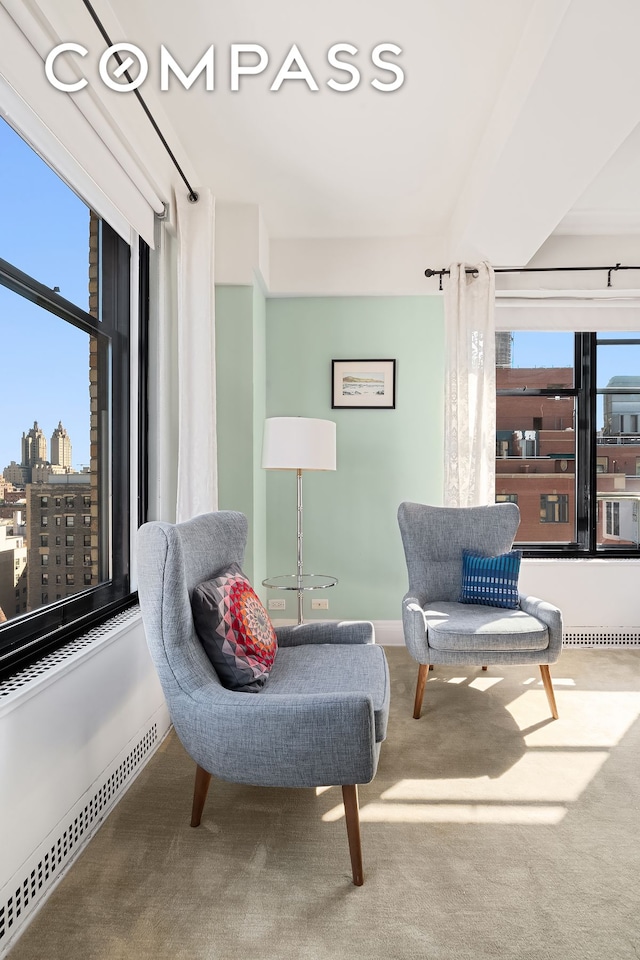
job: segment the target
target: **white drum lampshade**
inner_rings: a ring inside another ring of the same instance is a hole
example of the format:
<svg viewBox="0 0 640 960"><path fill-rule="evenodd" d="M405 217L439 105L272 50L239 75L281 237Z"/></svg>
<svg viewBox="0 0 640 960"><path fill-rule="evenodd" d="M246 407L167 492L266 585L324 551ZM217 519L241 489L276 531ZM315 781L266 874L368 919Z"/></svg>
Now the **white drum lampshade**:
<svg viewBox="0 0 640 960"><path fill-rule="evenodd" d="M262 467L266 469L320 470L336 470L336 422L320 419L297 417L274 417L265 420L262 455Z"/></svg>

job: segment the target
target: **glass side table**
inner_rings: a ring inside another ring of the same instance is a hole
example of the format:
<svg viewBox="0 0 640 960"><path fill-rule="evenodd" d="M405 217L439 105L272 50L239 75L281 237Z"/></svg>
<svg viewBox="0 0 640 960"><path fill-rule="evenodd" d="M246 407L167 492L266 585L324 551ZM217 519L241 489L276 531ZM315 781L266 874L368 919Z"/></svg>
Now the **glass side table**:
<svg viewBox="0 0 640 960"><path fill-rule="evenodd" d="M327 589L336 585L339 581L335 577L324 575L304 574L292 574L275 576L266 578L262 581L262 585L270 589L293 590L297 592L298 624L303 623L303 601L304 591L310 590Z"/></svg>

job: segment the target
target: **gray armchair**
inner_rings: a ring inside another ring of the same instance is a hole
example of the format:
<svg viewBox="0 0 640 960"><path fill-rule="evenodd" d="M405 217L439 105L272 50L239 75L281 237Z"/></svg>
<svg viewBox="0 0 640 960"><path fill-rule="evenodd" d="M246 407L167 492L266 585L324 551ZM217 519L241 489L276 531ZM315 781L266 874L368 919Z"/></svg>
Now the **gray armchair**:
<svg viewBox="0 0 640 960"><path fill-rule="evenodd" d="M403 600L403 626L405 641L410 654L420 664L414 706L414 718L419 720L429 667L434 664L469 664L485 666L489 664L538 664L553 718L559 718L548 665L558 661L562 644L562 613L554 606L537 598L520 594L518 610L459 602L462 586L462 556L465 549L488 556L497 556L510 550L520 522L519 508L513 502L468 508L448 508L405 502L399 506L398 518L409 575L409 589Z"/></svg>
<svg viewBox="0 0 640 960"><path fill-rule="evenodd" d="M259 693L233 692L222 686L195 632L190 600L194 587L235 563L242 565L247 534L247 519L240 513L225 511L203 515L178 525L152 521L140 527L138 546L139 599L149 648L163 688L176 734L197 765L191 824L199 826L212 774L227 781L261 786L306 787L342 785L354 885L363 883L357 784L371 781L375 775L381 743L385 739L389 702L389 676L383 649L374 645L373 626L366 622L307 623L277 629L278 650L269 680Z"/></svg>

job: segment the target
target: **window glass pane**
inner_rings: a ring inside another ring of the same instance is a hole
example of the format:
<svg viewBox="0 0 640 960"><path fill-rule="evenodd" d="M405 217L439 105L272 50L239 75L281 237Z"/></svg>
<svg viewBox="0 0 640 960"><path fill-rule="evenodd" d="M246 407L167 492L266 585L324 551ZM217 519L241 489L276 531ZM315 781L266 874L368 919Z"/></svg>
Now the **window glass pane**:
<svg viewBox="0 0 640 960"><path fill-rule="evenodd" d="M596 468L598 509L597 542L602 546L621 548L640 545L640 343L621 344L598 344L597 351L598 389L606 388L621 391L597 396L597 421L598 431ZM597 337L631 341L640 339L640 333L612 333L606 332Z"/></svg>
<svg viewBox="0 0 640 960"><path fill-rule="evenodd" d="M509 500L518 504L522 516L516 542L525 543L573 543L576 539L575 503L576 423L576 398L553 395L532 396L522 392L525 387L538 389L573 388L574 336L569 333L507 333L501 349L498 333L496 342L497 352L496 382L498 390L514 390L512 395L498 394L496 407L496 502Z"/></svg>
<svg viewBox="0 0 640 960"><path fill-rule="evenodd" d="M517 331L505 332L496 333L496 347L497 389L508 389L514 387L526 387L538 389L569 388L574 387L574 334L566 332Z"/></svg>
<svg viewBox="0 0 640 960"><path fill-rule="evenodd" d="M597 351L597 383L598 389L617 386L627 386L640 385L640 343L633 343L619 344L599 344ZM634 382L630 384L625 383L630 377ZM638 339L638 334L634 334L634 338Z"/></svg>
<svg viewBox="0 0 640 960"><path fill-rule="evenodd" d="M97 390L95 338L0 284L0 335L4 343L10 343L19 329L21 342L28 355L28 389L25 389L25 365L16 362L3 365L3 415L0 419L0 474L4 476L0 516L0 606L8 621L17 615L12 599L16 588L26 587L26 604L17 614L28 613L56 600L56 595L42 592L42 568L63 562L79 574L66 582L63 598L87 588L80 573L86 571L83 554L70 554L62 560L57 554L50 559L45 531L60 525L67 529L65 545L72 545L74 527L82 525L93 538L91 547L93 584L100 583L98 509L88 516L84 502L98 503L98 465L95 459L97 443L91 451L92 391ZM11 559L21 562L17 569Z"/></svg>
<svg viewBox="0 0 640 960"><path fill-rule="evenodd" d="M89 209L31 148L22 140L4 120L0 121L0 257L50 288L59 287L60 295L89 312L89 291L87 281L89 265Z"/></svg>

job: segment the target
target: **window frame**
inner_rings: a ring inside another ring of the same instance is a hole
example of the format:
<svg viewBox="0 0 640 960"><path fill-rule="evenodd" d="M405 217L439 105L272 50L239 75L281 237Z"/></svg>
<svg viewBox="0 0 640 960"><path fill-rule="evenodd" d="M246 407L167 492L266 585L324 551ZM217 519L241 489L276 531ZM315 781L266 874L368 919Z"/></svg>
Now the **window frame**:
<svg viewBox="0 0 640 960"><path fill-rule="evenodd" d="M99 220L100 277L98 318L94 316L0 257L0 284L48 311L55 318L67 322L98 339L98 404L102 421L108 425L100 435L101 455L97 464L100 471L98 515L101 519L99 568L102 582L0 625L0 679L10 675L137 602L137 592L131 590L130 578L131 522L131 470L138 452L131 445L131 336L136 328L131 316L131 251L129 245L103 220ZM138 346L138 448L146 450L147 408L147 336L149 285L149 247L140 238L138 281L139 310L137 320ZM146 482L140 482L143 472L140 464L134 464L138 469L138 522L145 522L147 507Z"/></svg>
<svg viewBox="0 0 640 960"><path fill-rule="evenodd" d="M597 397L609 393L638 393L638 388L597 388L597 354L599 345L640 343L640 331L637 339L608 337L603 333L574 331L574 386L570 388L542 388L496 389L496 396L532 396L573 397L575 404L575 540L557 543L522 541L515 541L525 557L552 558L611 558L623 559L640 558L640 545L634 549L628 545L598 544L598 490Z"/></svg>

